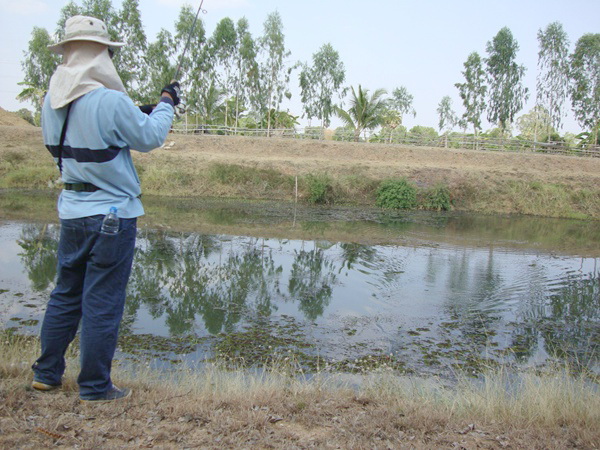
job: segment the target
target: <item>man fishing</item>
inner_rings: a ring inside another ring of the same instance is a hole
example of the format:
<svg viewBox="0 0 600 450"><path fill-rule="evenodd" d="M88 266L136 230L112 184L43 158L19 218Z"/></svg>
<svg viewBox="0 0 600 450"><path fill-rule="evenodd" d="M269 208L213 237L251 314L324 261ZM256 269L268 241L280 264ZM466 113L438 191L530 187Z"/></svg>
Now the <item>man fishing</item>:
<svg viewBox="0 0 600 450"><path fill-rule="evenodd" d="M117 343L118 331L124 308L126 286L131 270L135 245L137 217L143 215L140 184L130 153L130 149L145 152L161 146L168 135L174 115L174 108L179 102L179 85L175 82L162 89L160 100L147 116L126 95L123 84L112 61L112 51L126 44L111 41L105 23L95 17L74 16L67 20L64 39L49 49L63 56L63 60L52 77L42 112L43 141L57 163L65 186L58 200L58 210L61 226L58 254L57 283L51 294L41 329L41 355L32 367L34 373L32 388L45 392L60 387L65 367L65 353L81 322L80 343L81 370L77 379L80 399L85 402L110 402L128 397L132 390L115 386L111 379L111 366ZM103 220L112 208L116 208L119 223L113 234L101 231Z"/></svg>

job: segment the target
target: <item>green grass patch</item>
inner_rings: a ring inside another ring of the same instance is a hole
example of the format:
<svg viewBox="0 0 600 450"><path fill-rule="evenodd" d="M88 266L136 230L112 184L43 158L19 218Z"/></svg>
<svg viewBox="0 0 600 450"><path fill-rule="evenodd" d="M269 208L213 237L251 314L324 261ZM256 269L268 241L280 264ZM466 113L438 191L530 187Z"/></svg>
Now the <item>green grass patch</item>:
<svg viewBox="0 0 600 450"><path fill-rule="evenodd" d="M49 183L52 182L58 178L58 173L56 167L22 167L10 171L0 178L0 188L13 188L38 189L47 188Z"/></svg>
<svg viewBox="0 0 600 450"><path fill-rule="evenodd" d="M212 165L208 168L208 177L210 181L225 185L251 185L266 190L285 186L287 188L292 186L292 178L272 169L260 169L238 165L217 163Z"/></svg>

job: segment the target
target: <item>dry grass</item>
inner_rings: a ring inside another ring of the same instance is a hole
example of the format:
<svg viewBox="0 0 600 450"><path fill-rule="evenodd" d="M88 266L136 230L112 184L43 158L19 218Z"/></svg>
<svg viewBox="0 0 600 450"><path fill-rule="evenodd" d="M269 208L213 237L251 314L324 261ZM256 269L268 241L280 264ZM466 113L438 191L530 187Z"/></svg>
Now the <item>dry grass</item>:
<svg viewBox="0 0 600 450"><path fill-rule="evenodd" d="M48 446L88 448L309 448L596 448L600 442L600 394L582 379L563 372L545 376L525 375L514 379L501 372L490 373L482 384L466 381L450 389L431 379L400 378L387 373L374 374L360 378L360 388L352 388L340 378L315 377L310 379L289 376L289 366L276 365L261 373L223 371L216 365L195 370L188 368L164 375L143 367L115 367L114 380L135 389L132 398L118 404L89 406L79 404L75 381L76 364L71 354L63 390L52 393L38 393L28 389L31 376L29 366L36 353L38 340L4 337L0 347L3 359L0 365L0 448L38 448Z"/></svg>
<svg viewBox="0 0 600 450"><path fill-rule="evenodd" d="M585 158L565 156L408 147L392 145L217 136L194 136L170 135L166 148L145 154L134 153L134 160L140 176L145 195L172 197L187 197L191 196L295 201L295 178L299 180L299 200L309 199L308 175L326 174L331 180L334 202L374 206L376 189L381 181L405 177L423 189L440 184L448 186L457 210L489 213L515 213L555 217L586 218L600 219L600 158ZM54 163L43 146L41 132L37 127L0 126L0 138L5 143L0 149L0 188L48 188L59 177Z"/></svg>

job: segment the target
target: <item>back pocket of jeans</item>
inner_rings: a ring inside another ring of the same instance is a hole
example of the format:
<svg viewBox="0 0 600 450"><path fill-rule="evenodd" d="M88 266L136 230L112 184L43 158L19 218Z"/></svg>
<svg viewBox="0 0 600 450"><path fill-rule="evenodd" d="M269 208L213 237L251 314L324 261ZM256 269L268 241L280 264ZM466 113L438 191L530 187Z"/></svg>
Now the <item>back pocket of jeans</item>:
<svg viewBox="0 0 600 450"><path fill-rule="evenodd" d="M107 234L100 232L98 233L98 237L93 247L92 258L93 263L100 267L109 267L115 265L118 259L120 230L117 234Z"/></svg>

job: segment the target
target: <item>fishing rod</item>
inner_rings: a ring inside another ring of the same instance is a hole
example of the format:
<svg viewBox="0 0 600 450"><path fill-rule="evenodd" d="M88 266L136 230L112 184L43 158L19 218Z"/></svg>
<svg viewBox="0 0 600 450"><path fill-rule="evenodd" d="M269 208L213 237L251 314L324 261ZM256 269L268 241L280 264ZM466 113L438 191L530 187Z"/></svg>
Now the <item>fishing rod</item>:
<svg viewBox="0 0 600 450"><path fill-rule="evenodd" d="M203 4L205 0L202 0L200 4L196 14L191 28L189 34L187 41L182 54L181 54L179 62L175 73L174 80L177 81L178 77L183 61L184 56L189 46L200 12L207 13L207 11L202 9Z"/></svg>

